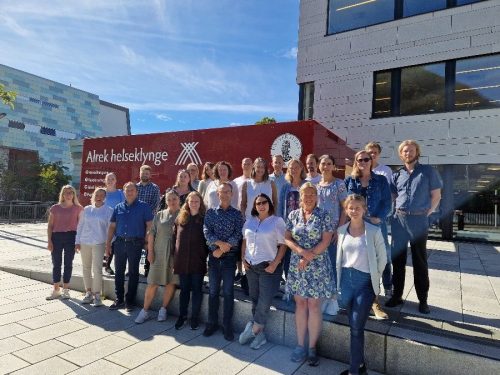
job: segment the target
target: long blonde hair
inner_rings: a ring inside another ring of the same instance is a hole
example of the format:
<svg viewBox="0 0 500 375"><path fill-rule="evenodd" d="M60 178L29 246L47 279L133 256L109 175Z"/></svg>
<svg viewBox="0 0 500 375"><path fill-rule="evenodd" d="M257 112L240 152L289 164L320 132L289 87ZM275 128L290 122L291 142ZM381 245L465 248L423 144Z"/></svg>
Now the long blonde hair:
<svg viewBox="0 0 500 375"><path fill-rule="evenodd" d="M358 166L358 162L357 161L358 157L362 154L366 154L370 160L370 174L372 171L372 167L373 167L372 163L372 159L369 153L365 150L362 150L357 152L354 156L353 168L351 174L352 177L356 179L356 178L360 178L362 175L362 173Z"/></svg>
<svg viewBox="0 0 500 375"><path fill-rule="evenodd" d="M300 207L303 208L303 195L305 191L305 190L310 189L314 190L314 191L317 197L318 192L317 187L312 183L308 181L309 182L306 182L301 186L299 190L300 202ZM316 205L317 207L317 203L316 201Z"/></svg>
<svg viewBox="0 0 500 375"><path fill-rule="evenodd" d="M59 195L59 201L58 203L60 204L64 202L64 191L68 189L72 191L73 192L73 196L72 200L73 204L77 206L81 206L81 205L78 199L76 190L73 186L69 185L64 185L61 189Z"/></svg>
<svg viewBox="0 0 500 375"><path fill-rule="evenodd" d="M206 208L204 204L203 199L200 193L196 191L191 191L187 196L185 202L182 206L176 219L176 224L182 225L186 225L189 221L191 214L189 205L189 201L193 196L197 196L200 200L200 205L199 214L201 218L204 218L206 212Z"/></svg>
<svg viewBox="0 0 500 375"><path fill-rule="evenodd" d="M291 173L291 165L294 163L298 163L299 167L301 168L300 179L303 180L306 178L306 174L304 166L302 162L298 159L291 159L288 163L285 178L288 182L292 183L293 177Z"/></svg>

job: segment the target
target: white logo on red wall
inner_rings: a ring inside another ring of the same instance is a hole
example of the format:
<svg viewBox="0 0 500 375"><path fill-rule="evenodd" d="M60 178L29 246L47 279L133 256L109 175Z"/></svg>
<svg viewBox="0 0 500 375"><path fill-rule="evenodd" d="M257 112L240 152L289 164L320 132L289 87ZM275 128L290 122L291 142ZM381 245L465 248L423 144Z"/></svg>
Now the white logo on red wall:
<svg viewBox="0 0 500 375"><path fill-rule="evenodd" d="M271 147L271 155L281 155L286 163L292 159L300 159L302 152L302 145L298 137L294 135L289 133L285 133L276 138L273 143Z"/></svg>
<svg viewBox="0 0 500 375"><path fill-rule="evenodd" d="M195 148L199 143L200 142L193 142L189 143L180 143L183 148L183 149L176 161L174 165L183 165L187 164L189 159L189 163L193 163L199 165L203 164L202 163L201 159Z"/></svg>

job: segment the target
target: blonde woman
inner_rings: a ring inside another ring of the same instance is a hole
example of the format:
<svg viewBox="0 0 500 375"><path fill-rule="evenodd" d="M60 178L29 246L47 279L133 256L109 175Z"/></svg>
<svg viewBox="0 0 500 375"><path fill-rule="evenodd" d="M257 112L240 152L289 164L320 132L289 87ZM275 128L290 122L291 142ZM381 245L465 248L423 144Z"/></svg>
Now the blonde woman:
<svg viewBox="0 0 500 375"><path fill-rule="evenodd" d="M198 166L194 163L190 163L185 167L188 172L190 176L190 183L194 190L197 190L200 182L199 177L199 170Z"/></svg>
<svg viewBox="0 0 500 375"><path fill-rule="evenodd" d="M106 194L106 189L103 187L97 187L93 193L91 199L91 205L86 206L80 214L75 243L75 250L81 254L82 261L83 275L86 294L82 302L84 304L92 303L96 307L102 306L101 296L102 282L102 269L101 264L105 251L105 245L111 217L113 213L113 209L105 204ZM92 278L92 270L94 274Z"/></svg>
<svg viewBox="0 0 500 375"><path fill-rule="evenodd" d="M47 247L51 254L53 267L52 271L53 285L53 292L45 299L50 300L58 298L70 299L69 284L71 278L75 251L75 244L76 232L80 213L83 209L78 200L76 190L70 185L66 185L61 188L59 196L59 202L51 207L49 211L48 226L47 230L48 242ZM64 257L63 290L62 295L60 290L61 274L61 267Z"/></svg>
<svg viewBox="0 0 500 375"><path fill-rule="evenodd" d="M159 285L164 285L164 289L163 302L157 317L158 322L167 320L167 307L175 292L178 276L174 274L173 268L174 232L174 224L180 208L180 202L178 194L175 191L171 190L166 193L166 200L167 208L158 212L154 218L152 227L148 234L148 258L151 265L147 280L148 284L145 294L144 301L144 306L135 320L139 325L152 316L149 310Z"/></svg>
<svg viewBox="0 0 500 375"><path fill-rule="evenodd" d="M206 162L204 165L202 174L202 178L199 183L197 189L198 191L201 195L204 200L205 197L205 193L208 185L213 181L214 175L213 169L215 164L212 162Z"/></svg>
<svg viewBox="0 0 500 375"><path fill-rule="evenodd" d="M286 223L285 242L292 252L290 267L286 284L286 293L294 295L296 305L295 316L297 335L297 346L290 357L293 362L302 362L306 357L310 366L316 366L320 363L316 352L316 345L321 331L322 319L321 307L322 299L329 299L333 297L335 290L335 282L333 275L331 262L327 250L332 238L333 230L331 219L327 211L317 207L317 189L312 183L306 182L300 189L300 209L291 212ZM309 339L309 349L304 348L305 338L308 333Z"/></svg>

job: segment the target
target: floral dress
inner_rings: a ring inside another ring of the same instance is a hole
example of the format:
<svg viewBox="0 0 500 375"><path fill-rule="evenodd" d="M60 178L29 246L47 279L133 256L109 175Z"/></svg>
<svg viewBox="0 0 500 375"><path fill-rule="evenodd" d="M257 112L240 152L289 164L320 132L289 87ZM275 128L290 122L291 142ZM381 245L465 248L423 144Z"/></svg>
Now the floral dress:
<svg viewBox="0 0 500 375"><path fill-rule="evenodd" d="M300 259L299 255L293 252L291 256L290 265L286 286L286 293L300 296L306 298L332 298L336 289L335 281L332 275L332 264L326 251L320 255L315 257L307 266L305 270L301 271L298 267ZM302 209L295 210L290 213L286 225L286 229L291 232L293 240L300 246L307 250L314 248L322 239L323 232L333 232L331 218L328 212L318 207L315 207L309 219L305 223Z"/></svg>

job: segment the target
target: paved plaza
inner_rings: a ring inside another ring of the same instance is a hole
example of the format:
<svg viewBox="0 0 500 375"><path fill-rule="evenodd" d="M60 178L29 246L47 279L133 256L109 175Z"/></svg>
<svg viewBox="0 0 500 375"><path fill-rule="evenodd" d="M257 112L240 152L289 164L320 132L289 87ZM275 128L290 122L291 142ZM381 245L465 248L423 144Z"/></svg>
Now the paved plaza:
<svg viewBox="0 0 500 375"><path fill-rule="evenodd" d="M71 300L44 301L50 290L50 286L42 282L10 273L0 271L0 373L53 374L102 372L107 374L122 373L201 373L234 374L238 373L335 374L346 368L346 364L323 358L318 369L288 361L291 347L269 343L257 351L233 342L227 342L220 333L210 338L202 337L202 330L192 331L186 328L177 332L173 327L176 317L169 317L168 322L158 323L154 319L138 326L133 322L138 310L130 315L122 311L109 312L106 307L96 308L81 304L82 292L73 291ZM389 310L390 321L380 322L370 319L366 328L374 332L466 352L492 359L500 360L500 247L488 244L429 241L429 261L431 285L429 300L431 314L426 316L418 313L411 266L407 268L405 303L402 308ZM50 274L51 262L46 246L46 224L19 224L15 225L0 225L0 269L21 269ZM75 258L74 275L81 275L81 260L79 254ZM326 320L346 324L346 316L340 315ZM276 300L276 307L293 311L293 306L279 305L281 301Z"/></svg>

